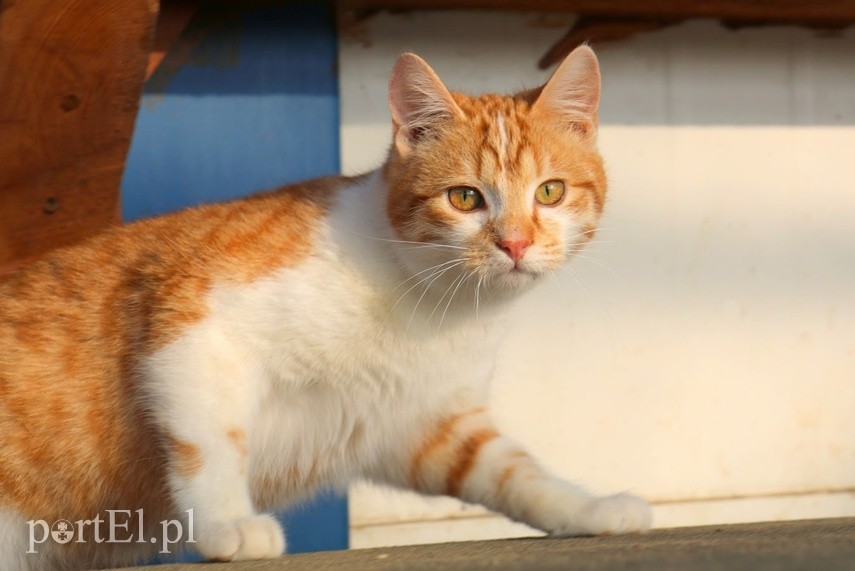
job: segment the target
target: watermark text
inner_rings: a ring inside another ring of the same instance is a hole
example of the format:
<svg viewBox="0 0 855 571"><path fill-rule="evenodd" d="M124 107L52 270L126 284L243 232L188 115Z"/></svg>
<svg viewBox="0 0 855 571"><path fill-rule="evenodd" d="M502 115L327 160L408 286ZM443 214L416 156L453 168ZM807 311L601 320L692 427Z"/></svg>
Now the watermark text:
<svg viewBox="0 0 855 571"><path fill-rule="evenodd" d="M100 513L91 519L73 521L61 519L50 524L44 520L27 520L29 545L28 554L37 554L37 546L44 544L49 539L58 544L79 543L106 543L110 544L133 543L149 543L157 545L160 554L170 554L173 546L180 543L194 543L193 508L186 511L186 518L161 520L155 530L160 530L149 538L144 535L147 529L143 510L105 510L106 517L102 518Z"/></svg>

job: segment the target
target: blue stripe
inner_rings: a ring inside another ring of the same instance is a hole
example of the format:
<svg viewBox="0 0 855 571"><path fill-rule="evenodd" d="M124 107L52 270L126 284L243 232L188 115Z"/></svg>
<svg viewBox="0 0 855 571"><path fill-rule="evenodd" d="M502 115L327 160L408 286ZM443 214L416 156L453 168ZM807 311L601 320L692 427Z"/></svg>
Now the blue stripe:
<svg viewBox="0 0 855 571"><path fill-rule="evenodd" d="M150 81L142 103L122 185L123 217L128 220L156 215L192 205L243 196L256 191L339 171L339 130L336 32L331 7L315 3L308 5L286 5L229 14L202 7L185 34L185 38L197 36L204 29L210 30L174 75L166 78L162 70ZM281 518L286 522L290 552L348 548L347 504L343 497L326 494L310 505L295 509Z"/></svg>

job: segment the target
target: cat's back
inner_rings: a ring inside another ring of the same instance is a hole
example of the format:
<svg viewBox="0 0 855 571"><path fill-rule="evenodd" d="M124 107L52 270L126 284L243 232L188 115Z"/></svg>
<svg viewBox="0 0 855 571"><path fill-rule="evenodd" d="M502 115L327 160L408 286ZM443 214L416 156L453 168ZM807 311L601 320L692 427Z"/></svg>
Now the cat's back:
<svg viewBox="0 0 855 571"><path fill-rule="evenodd" d="M171 321L177 330L183 323L202 316L205 295L213 283L248 283L283 266L297 265L316 248L311 235L320 225L346 180L338 176L310 181L237 200L201 206L111 229L78 245L58 250L0 280L0 363L10 366L10 350L34 351L61 343L50 335L61 334L65 342L95 340L104 341L115 336L124 324L117 322L134 314L151 322L136 324L149 328L149 337L168 336L167 322Z"/></svg>

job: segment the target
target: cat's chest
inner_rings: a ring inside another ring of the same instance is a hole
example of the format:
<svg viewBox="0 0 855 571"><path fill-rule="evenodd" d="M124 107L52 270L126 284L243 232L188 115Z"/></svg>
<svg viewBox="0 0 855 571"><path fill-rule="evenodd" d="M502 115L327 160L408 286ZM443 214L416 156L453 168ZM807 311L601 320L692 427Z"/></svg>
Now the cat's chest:
<svg viewBox="0 0 855 571"><path fill-rule="evenodd" d="M360 342L360 351L353 351L345 363L333 357L324 365L298 364L287 369L288 378L271 379L252 430L254 472L266 475L256 480L277 483L257 490L259 494L270 494L271 505L300 495L322 485L343 485L354 477L370 475L381 465L386 466L406 457L412 444L417 442L431 425L465 402L480 401L484 396L492 363L481 360L463 359L441 354L440 347L416 348L384 343L371 347L371 343Z"/></svg>
<svg viewBox="0 0 855 571"><path fill-rule="evenodd" d="M253 420L252 454L256 473L283 478L275 488L281 498L320 482L343 481L368 469L382 459L400 456L427 426L467 402L484 400L500 329L480 322L416 334L395 327L370 288L356 276L349 275L340 268L322 261L280 274L277 279L238 291L226 291L215 302L214 316L240 346L240 353L255 356L267 373L259 390L259 409Z"/></svg>
<svg viewBox="0 0 855 571"><path fill-rule="evenodd" d="M474 331L463 331L447 337L422 339L398 336L393 332L368 328L356 331L349 339L306 340L295 339L288 355L280 356L269 380L269 390L278 406L313 412L317 409L336 410L364 421L379 423L385 420L391 425L399 425L401 420L432 413L434 409L450 406L449 399L466 398L480 399L485 392L493 366L495 350L493 338L478 337Z"/></svg>
<svg viewBox="0 0 855 571"><path fill-rule="evenodd" d="M226 290L213 299L214 317L246 351L264 362L272 381L293 388L317 384L323 386L331 385L360 394L392 390L403 398L424 399L418 390L401 389L425 385L439 391L463 377L470 379L493 358L501 329L496 322L474 321L440 330L438 317L418 334L420 324L407 322L403 328L399 317L390 313L391 299L380 297L359 272L349 272L334 261L322 258L294 269L282 272L273 279L236 290Z"/></svg>

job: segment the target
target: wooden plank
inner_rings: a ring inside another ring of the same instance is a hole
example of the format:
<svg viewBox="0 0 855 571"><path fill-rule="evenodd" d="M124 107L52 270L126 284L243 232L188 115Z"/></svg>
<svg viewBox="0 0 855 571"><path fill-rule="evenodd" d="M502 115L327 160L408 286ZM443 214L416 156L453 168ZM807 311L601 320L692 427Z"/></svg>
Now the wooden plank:
<svg viewBox="0 0 855 571"><path fill-rule="evenodd" d="M198 0L175 0L162 3L156 29L153 48L149 57L145 77L146 81L150 78L179 39L198 9Z"/></svg>
<svg viewBox="0 0 855 571"><path fill-rule="evenodd" d="M119 187L140 98L158 7L157 0L3 0L0 4L0 116L0 267L31 259L52 248L73 243L119 221Z"/></svg>
<svg viewBox="0 0 855 571"><path fill-rule="evenodd" d="M585 42L595 45L600 42L621 40L643 32L655 31L682 21L679 20L634 19L630 18L587 16L583 15L579 17L567 33L555 44L551 47L538 63L539 69L546 69L558 63L576 47Z"/></svg>
<svg viewBox="0 0 855 571"><path fill-rule="evenodd" d="M661 19L712 18L740 21L769 21L826 24L835 23L841 20L855 21L855 0L817 0L813 1L797 0L340 0L339 5L343 8L362 11L381 9L403 10L440 9L496 10L556 12L567 12L595 16L613 16Z"/></svg>

